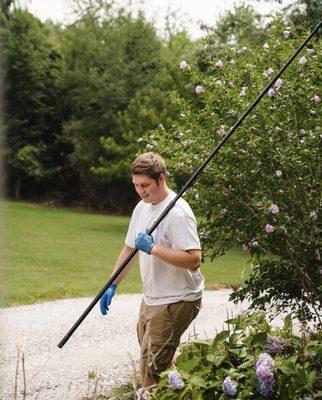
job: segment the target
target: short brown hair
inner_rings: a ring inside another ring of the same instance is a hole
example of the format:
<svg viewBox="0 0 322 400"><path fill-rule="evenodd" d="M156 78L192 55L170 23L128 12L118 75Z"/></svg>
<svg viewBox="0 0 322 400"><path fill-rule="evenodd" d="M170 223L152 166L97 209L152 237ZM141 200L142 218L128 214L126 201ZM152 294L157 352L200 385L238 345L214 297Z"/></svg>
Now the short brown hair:
<svg viewBox="0 0 322 400"><path fill-rule="evenodd" d="M148 176L152 179L158 179L162 173L166 176L166 165L163 159L159 154L152 152L147 152L137 157L134 161L131 166L131 174L135 175L139 175L139 174Z"/></svg>

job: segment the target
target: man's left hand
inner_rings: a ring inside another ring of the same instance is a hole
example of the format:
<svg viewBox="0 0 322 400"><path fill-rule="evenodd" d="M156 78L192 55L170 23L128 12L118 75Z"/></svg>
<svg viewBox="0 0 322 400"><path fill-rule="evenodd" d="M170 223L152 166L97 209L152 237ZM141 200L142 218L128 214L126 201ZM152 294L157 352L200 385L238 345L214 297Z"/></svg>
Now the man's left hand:
<svg viewBox="0 0 322 400"><path fill-rule="evenodd" d="M154 246L154 241L152 235L149 235L145 233L139 233L139 234L135 242L135 247L140 250L148 254L151 254L151 251Z"/></svg>

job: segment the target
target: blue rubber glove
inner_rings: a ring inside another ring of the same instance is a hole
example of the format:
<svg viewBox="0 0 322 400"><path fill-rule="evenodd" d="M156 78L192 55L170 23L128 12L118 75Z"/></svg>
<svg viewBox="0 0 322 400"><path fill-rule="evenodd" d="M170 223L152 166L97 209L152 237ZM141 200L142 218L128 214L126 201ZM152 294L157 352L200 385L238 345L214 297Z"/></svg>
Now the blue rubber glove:
<svg viewBox="0 0 322 400"><path fill-rule="evenodd" d="M154 240L152 236L145 233L139 233L139 234L135 242L135 247L140 250L148 254L151 254L151 251L154 246Z"/></svg>
<svg viewBox="0 0 322 400"><path fill-rule="evenodd" d="M113 297L115 293L117 286L118 285L112 284L101 297L100 300L100 310L102 314L102 315L106 315L110 305Z"/></svg>

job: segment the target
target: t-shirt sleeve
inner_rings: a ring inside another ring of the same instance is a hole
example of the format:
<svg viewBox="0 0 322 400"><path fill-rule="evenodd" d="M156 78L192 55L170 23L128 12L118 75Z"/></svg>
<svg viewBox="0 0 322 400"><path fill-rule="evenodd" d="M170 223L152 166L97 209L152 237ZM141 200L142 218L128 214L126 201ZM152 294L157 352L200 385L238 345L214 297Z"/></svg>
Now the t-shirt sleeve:
<svg viewBox="0 0 322 400"><path fill-rule="evenodd" d="M184 250L201 249L200 241L198 236L197 229L197 225L195 217L192 215L183 214L175 217L171 222L169 227L168 238L169 239L173 249Z"/></svg>

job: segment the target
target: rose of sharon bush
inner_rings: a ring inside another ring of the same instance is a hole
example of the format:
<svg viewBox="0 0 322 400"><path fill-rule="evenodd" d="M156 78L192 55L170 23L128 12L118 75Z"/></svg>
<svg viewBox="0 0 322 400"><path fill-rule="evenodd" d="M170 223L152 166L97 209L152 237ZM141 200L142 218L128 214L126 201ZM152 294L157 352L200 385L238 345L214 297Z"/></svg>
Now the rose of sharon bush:
<svg viewBox="0 0 322 400"><path fill-rule="evenodd" d="M236 301L249 299L252 308L264 309L270 304L280 311L288 307L302 320L320 321L321 298L320 251L319 238L321 234L320 227L320 178L319 174L321 130L321 103L317 97L320 85L321 67L321 38L316 36L309 44L316 51L299 55L283 74L274 87L274 97L264 96L258 105L199 176L193 187L198 190L199 200L195 199L194 189L187 191L186 196L200 220L199 228L205 253L214 258L233 248L241 248L255 237L258 244L248 249L254 268L243 286L233 292L231 298ZM286 40L282 33L287 28L277 19L270 28L270 39L264 38L269 47L264 52L261 46L244 50L226 47L215 52L216 58L206 53L200 62L203 66L202 74L195 67L186 70L184 76L189 97L180 97L174 93L174 100L181 110L181 116L169 130L157 131L145 137L145 144L156 142L154 149L165 157L173 180L180 188L207 157L269 81L297 49L309 33L292 26L292 33ZM201 87L202 96L193 94L192 88ZM215 66L219 59L230 68ZM278 205L279 212L268 208L273 204ZM175 136L178 131L184 132L184 136L179 139ZM311 211L316 211L317 219L309 217ZM206 49L213 50L209 44Z"/></svg>

